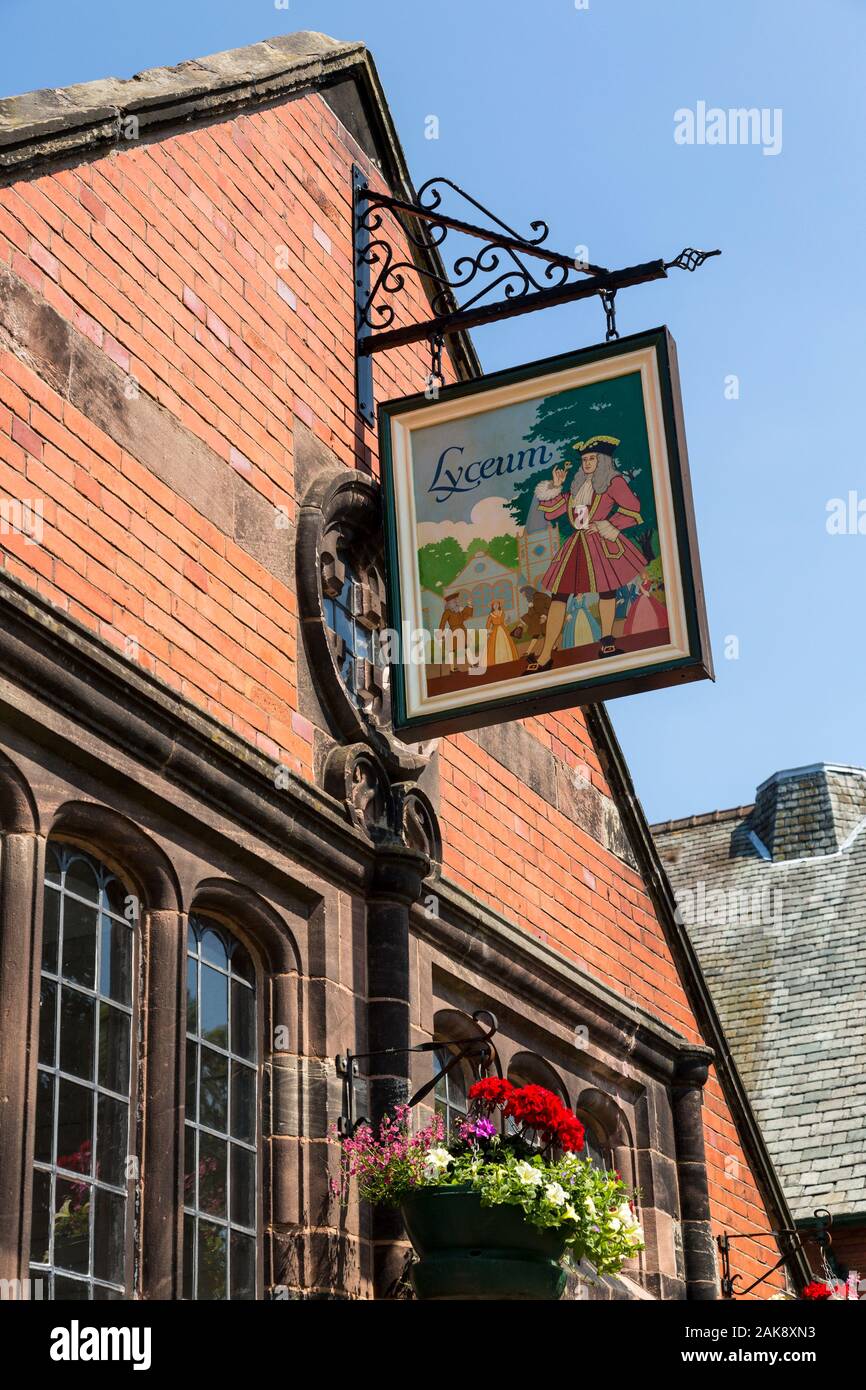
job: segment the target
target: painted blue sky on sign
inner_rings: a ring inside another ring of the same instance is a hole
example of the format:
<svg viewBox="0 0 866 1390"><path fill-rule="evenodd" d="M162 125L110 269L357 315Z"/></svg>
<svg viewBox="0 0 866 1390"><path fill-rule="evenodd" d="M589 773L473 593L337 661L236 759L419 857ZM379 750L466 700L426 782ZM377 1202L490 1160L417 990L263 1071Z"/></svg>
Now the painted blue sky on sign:
<svg viewBox="0 0 866 1390"><path fill-rule="evenodd" d="M517 526L504 504L511 493L510 480L532 470L540 475L548 474L557 456L552 450L526 443L526 437L536 418L538 401L527 401L469 418L416 430L413 435L414 487L419 544L429 544L453 535L462 545L477 537L488 539L498 535L516 534ZM492 458L503 460L502 469L507 467L510 454L515 473L482 477L476 465Z"/></svg>

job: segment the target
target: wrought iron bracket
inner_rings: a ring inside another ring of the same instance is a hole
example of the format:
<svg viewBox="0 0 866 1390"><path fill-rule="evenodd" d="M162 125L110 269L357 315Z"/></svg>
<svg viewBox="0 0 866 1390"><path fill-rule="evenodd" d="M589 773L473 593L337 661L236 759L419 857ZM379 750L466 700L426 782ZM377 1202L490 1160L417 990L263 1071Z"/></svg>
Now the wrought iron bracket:
<svg viewBox="0 0 866 1390"><path fill-rule="evenodd" d="M814 1232L804 1233L794 1227L758 1233L724 1233L716 1237L722 1260L721 1289L723 1298L745 1297L800 1251L805 1250L804 1237L812 1240L825 1255L832 1242L830 1231L832 1224L832 1215L822 1208L814 1212L816 1227ZM765 1234L780 1238L792 1239L791 1249L785 1252L775 1264L761 1276L742 1290L735 1287L740 1275L731 1275L730 1258L731 1241L753 1239L756 1234Z"/></svg>
<svg viewBox="0 0 866 1390"><path fill-rule="evenodd" d="M693 272L709 258L722 253L685 248L672 261L654 260L615 271L553 250L544 245L550 230L543 220L532 221L528 238L501 220L451 180L438 176L421 185L414 203L371 189L362 171L353 166L353 254L356 318L356 372L358 412L370 426L375 422L371 358L374 353L425 340L435 341L454 333L509 317L598 295L605 306L608 338L616 333L613 304L617 290L665 277L672 267ZM434 316L424 321L398 325L395 301L405 289L407 272L416 275L424 286ZM461 246L448 272L439 252L450 231L485 243L474 255ZM445 212L441 203L446 189L492 224L486 227ZM386 213L396 221L409 248L407 252L395 246L386 222ZM471 294L458 304L456 295L473 286Z"/></svg>
<svg viewBox="0 0 866 1390"><path fill-rule="evenodd" d="M342 1112L337 1122L338 1137L351 1137L360 1126L369 1122L366 1116L356 1114L356 1091L360 1075L358 1061L427 1052L434 1052L446 1045L441 1042L427 1041L407 1048L387 1048L360 1054L349 1051L336 1057L335 1062L337 1075L343 1079L343 1097ZM459 1049L450 1056L448 1062L415 1092L407 1103L411 1109L431 1092L438 1081L467 1057L474 1056L482 1068L488 1067L496 1055L492 1040L498 1028L497 1018L490 1011L481 1009L472 1014L472 1019L483 1031L470 1037L448 1040L448 1045ZM485 1030L482 1022L485 1018L490 1021Z"/></svg>

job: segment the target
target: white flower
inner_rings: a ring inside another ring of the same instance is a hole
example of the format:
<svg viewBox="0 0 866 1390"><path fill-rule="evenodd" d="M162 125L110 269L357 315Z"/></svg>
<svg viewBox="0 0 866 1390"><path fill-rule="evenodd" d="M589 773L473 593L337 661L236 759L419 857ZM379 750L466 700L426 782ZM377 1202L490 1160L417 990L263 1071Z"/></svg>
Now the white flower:
<svg viewBox="0 0 866 1390"><path fill-rule="evenodd" d="M424 1176L429 1180L436 1179L447 1170L452 1161L452 1157L445 1147L437 1147L429 1150L426 1156L424 1170Z"/></svg>
<svg viewBox="0 0 866 1390"><path fill-rule="evenodd" d="M577 1222L579 1218L573 1204L569 1203L564 1207L564 1214L565 1218Z"/></svg>
<svg viewBox="0 0 866 1390"><path fill-rule="evenodd" d="M566 1195L564 1188L558 1182L551 1182L546 1185L545 1190L545 1195L548 1200L556 1206L561 1206L565 1203Z"/></svg>
<svg viewBox="0 0 866 1390"><path fill-rule="evenodd" d="M610 1222L611 1228L615 1231L621 1230L624 1239L628 1245L633 1246L644 1243L642 1229L636 1215L632 1210L628 1202L623 1202L617 1210L615 1217Z"/></svg>
<svg viewBox="0 0 866 1390"><path fill-rule="evenodd" d="M595 1218L597 1214L596 1207L593 1199L588 1196L585 1200L585 1206L590 1217Z"/></svg>
<svg viewBox="0 0 866 1390"><path fill-rule="evenodd" d="M515 1173L519 1181L526 1186L538 1187L543 1181L542 1175L538 1169L526 1161L521 1159L515 1166Z"/></svg>

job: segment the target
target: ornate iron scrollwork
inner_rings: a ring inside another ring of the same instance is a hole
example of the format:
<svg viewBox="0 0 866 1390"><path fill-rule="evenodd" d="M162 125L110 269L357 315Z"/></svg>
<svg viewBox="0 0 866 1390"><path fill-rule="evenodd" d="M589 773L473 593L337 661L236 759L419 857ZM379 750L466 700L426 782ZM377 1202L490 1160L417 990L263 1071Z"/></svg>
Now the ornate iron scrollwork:
<svg viewBox="0 0 866 1390"><path fill-rule="evenodd" d="M720 250L704 251L689 247L683 249L675 259L665 264L665 269L676 267L692 272L701 266L707 259L721 254Z"/></svg>
<svg viewBox="0 0 866 1390"><path fill-rule="evenodd" d="M410 1108L422 1101L435 1087L436 1083L459 1066L466 1057L473 1057L483 1074L492 1064L499 1068L494 1039L498 1029L497 1017L490 1010L481 1009L474 1011L470 1018L478 1030L475 1034L450 1040L452 1051L447 1061L435 1071L431 1079L423 1084L407 1102ZM337 1123L337 1131L340 1137L351 1137L359 1126L370 1123L365 1116L356 1114L357 1093L361 1083L358 1062L419 1053L434 1053L440 1050L441 1044L433 1039L407 1047L389 1047L361 1054L348 1051L335 1057L336 1073L344 1082L342 1112Z"/></svg>
<svg viewBox="0 0 866 1390"><path fill-rule="evenodd" d="M370 286L358 300L358 326L374 330L392 327L396 316L395 304L384 296L398 296L405 288L405 272L420 274L432 291L429 304L437 319L454 310L454 293L468 288L480 276L487 277L484 284L458 307L465 312L501 286L507 301L520 299L531 292L559 288L585 274L606 274L605 269L541 247L549 234L548 224L539 218L530 223L531 236L522 236L450 179L438 176L421 185L414 205L368 190L358 206L355 231L368 234L358 251L358 262L371 268ZM422 267L412 258L397 259L385 228L384 209L391 211L409 245L428 255L442 246L450 230L484 239L485 243L476 254L457 254L450 275ZM449 189L495 225L491 230L439 213L443 199L442 188ZM536 257L544 262L544 271L534 272L526 257ZM413 223L422 223L417 231Z"/></svg>
<svg viewBox="0 0 866 1390"><path fill-rule="evenodd" d="M604 296L606 309L619 288L665 277L671 267L693 271L718 252L687 247L672 261L657 260L615 271L553 250L545 245L550 230L543 219L533 220L525 237L447 177L433 177L421 186L414 203L370 188L360 169L353 169L355 233L354 246L359 411L370 425L374 420L370 355L377 351L425 339L435 341L449 334L510 316L595 295ZM423 322L398 325L398 305L410 272L424 283L433 317ZM450 232L485 243L475 252L467 251L462 240L449 270L442 251ZM482 216L488 225L481 225L445 211L446 193ZM386 218L392 216L402 237L396 250Z"/></svg>

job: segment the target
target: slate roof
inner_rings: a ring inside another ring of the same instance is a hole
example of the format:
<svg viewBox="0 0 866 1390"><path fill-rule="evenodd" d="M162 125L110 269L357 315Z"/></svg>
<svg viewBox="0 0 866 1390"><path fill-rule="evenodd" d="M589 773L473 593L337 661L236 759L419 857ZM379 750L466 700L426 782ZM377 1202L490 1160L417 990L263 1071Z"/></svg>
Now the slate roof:
<svg viewBox="0 0 866 1390"><path fill-rule="evenodd" d="M836 1215L866 1212L866 769L821 764L776 773L757 788L755 804L659 824L652 828L680 910L718 1009L727 1038L796 1220L807 1218L820 1206Z"/></svg>

